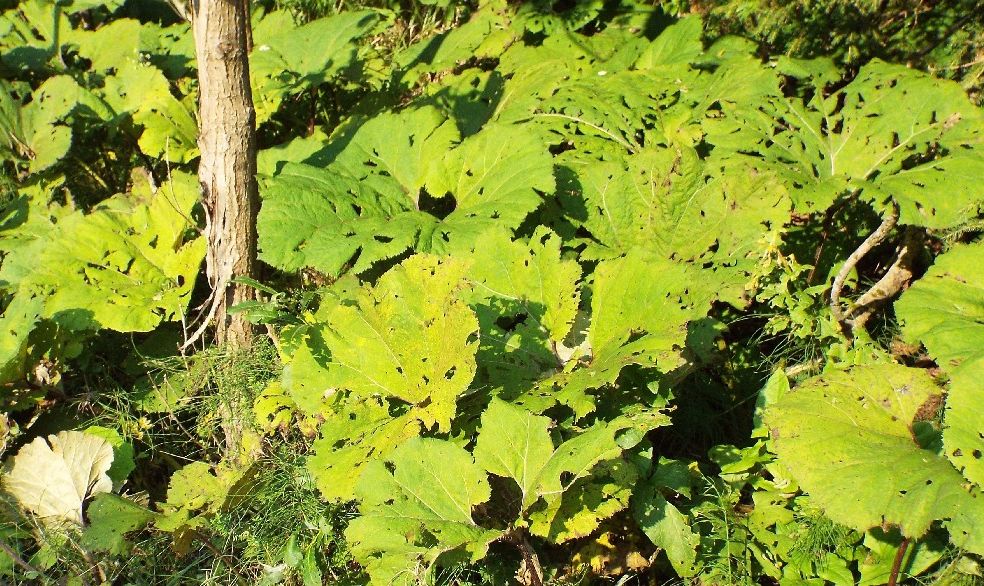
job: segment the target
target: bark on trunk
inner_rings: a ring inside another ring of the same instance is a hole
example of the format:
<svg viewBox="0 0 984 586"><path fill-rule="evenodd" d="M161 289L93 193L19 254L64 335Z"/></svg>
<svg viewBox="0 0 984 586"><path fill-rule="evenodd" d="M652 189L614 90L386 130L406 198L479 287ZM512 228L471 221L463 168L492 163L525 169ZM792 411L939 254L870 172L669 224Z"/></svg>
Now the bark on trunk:
<svg viewBox="0 0 984 586"><path fill-rule="evenodd" d="M216 342L237 347L249 346L254 330L241 315L227 315L229 307L252 298L252 289L230 282L236 276L256 277L256 218L259 206L256 179L255 115L249 79L248 52L251 41L248 0L194 0L192 18L198 66L199 86L199 146L201 154L199 176L207 218L206 230L208 241L206 271L213 295L207 318L215 319Z"/></svg>

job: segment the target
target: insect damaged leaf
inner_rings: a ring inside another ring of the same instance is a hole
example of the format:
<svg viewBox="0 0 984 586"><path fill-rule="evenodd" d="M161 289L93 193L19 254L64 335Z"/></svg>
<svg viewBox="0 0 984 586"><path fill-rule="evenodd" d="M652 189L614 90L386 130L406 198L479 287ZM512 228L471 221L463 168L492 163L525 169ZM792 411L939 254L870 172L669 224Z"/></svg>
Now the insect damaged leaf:
<svg viewBox="0 0 984 586"><path fill-rule="evenodd" d="M981 408L984 403L984 388L980 383L984 375L984 267L980 261L984 256L984 244L976 243L958 247L937 258L934 265L895 304L905 338L913 342L921 341L942 370L950 376L944 421L943 439L946 457L970 480L984 488L984 436L984 418Z"/></svg>
<svg viewBox="0 0 984 586"><path fill-rule="evenodd" d="M978 553L984 546L984 533L979 522L984 514L984 500L979 492L967 490L959 473L948 460L919 445L913 429L914 419L926 401L941 391L925 371L887 363L854 367L846 371L828 373L808 380L793 389L767 408L766 418L778 456L795 478L832 520L863 531L881 525L897 525L905 536L917 538L925 534L933 521L944 519L956 544Z"/></svg>
<svg viewBox="0 0 984 586"><path fill-rule="evenodd" d="M368 464L356 489L362 516L353 520L345 532L353 554L368 571L372 584L416 584L413 567L424 571L441 557L446 560L453 551L459 561L477 561L485 556L489 544L502 535L501 531L480 528L472 518L472 508L487 501L492 493L486 474L463 449L451 443L435 439L413 438L399 447L384 461L375 461ZM454 470L454 475L445 474L446 470Z"/></svg>

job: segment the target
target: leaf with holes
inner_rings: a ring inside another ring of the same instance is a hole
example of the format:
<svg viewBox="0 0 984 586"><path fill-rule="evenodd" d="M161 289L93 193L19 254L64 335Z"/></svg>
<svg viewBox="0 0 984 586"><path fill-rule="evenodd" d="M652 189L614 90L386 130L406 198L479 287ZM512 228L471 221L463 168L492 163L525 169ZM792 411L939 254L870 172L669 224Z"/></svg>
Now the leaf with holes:
<svg viewBox="0 0 984 586"><path fill-rule="evenodd" d="M319 401L336 389L351 391L355 397L379 396L399 400L412 406L409 414L428 427L435 425L446 432L456 411L456 400L468 387L474 377L479 325L474 314L460 298L459 292L467 286L463 278L465 268L462 263L419 254L385 274L374 287L365 287L358 292L353 303L339 303L323 316L324 321L303 343L297 352L307 352L315 360L307 362L304 380L313 382L309 392L295 387L292 380L284 378L288 393L300 404L309 402L303 393L314 392L311 401Z"/></svg>
<svg viewBox="0 0 984 586"><path fill-rule="evenodd" d="M766 410L766 418L779 459L832 520L862 531L882 525L897 525L905 536L917 538L925 534L933 521L944 520L956 545L978 552L984 548L984 530L978 521L984 517L984 498L977 489L969 492L961 475L948 460L919 445L913 427L923 407L941 393L926 371L884 363L855 367L847 371L831 372L808 380L788 392Z"/></svg>
<svg viewBox="0 0 984 586"><path fill-rule="evenodd" d="M287 164L276 177L262 181L263 204L257 220L261 260L286 271L295 271L305 267L311 267L330 275L338 275L351 265L353 272L361 273L376 263L399 255L415 246L421 232L434 222L432 216L416 210L400 186L390 181L369 182L308 165Z"/></svg>
<svg viewBox="0 0 984 586"><path fill-rule="evenodd" d="M286 165L280 174L263 181L264 202L258 220L260 258L288 271L309 266L335 276L350 265L355 273L362 273L379 262L410 250L421 252L443 252L453 248L467 250L485 230L496 227L514 228L540 204L540 193L554 190L551 157L534 133L517 127L491 126L455 145L459 138L455 124L434 108L426 107L382 115L341 133L331 154L333 162L324 170L302 165Z"/></svg>
<svg viewBox="0 0 984 586"><path fill-rule="evenodd" d="M521 126L491 124L466 139L445 155L427 179L426 188L435 198L452 197L454 209L444 217L432 236L430 248L436 251L470 246L484 232L495 227L514 229L541 203L540 193L552 193L555 187L552 159L544 144L535 132Z"/></svg>
<svg viewBox="0 0 984 586"><path fill-rule="evenodd" d="M359 401L347 401L339 411L326 416L318 437L312 445L313 454L307 458L307 467L324 499L348 501L354 498L357 481L367 465L374 460L388 457L395 447L420 433L420 424L416 419L406 414L393 416L385 400L373 396Z"/></svg>
<svg viewBox="0 0 984 586"><path fill-rule="evenodd" d="M930 270L895 302L895 310L902 324L902 332L907 340L923 343L933 358L950 378L946 402L943 436L946 456L970 480L984 488L984 419L980 406L984 404L984 389L981 384L984 374L984 267L981 262L984 257L984 244L977 243L957 247L937 258Z"/></svg>
<svg viewBox="0 0 984 586"><path fill-rule="evenodd" d="M485 529L476 524L471 509L489 500L491 491L486 474L462 448L441 440L414 438L397 448L385 461L375 461L368 464L356 489L362 515L350 523L345 534L354 556L366 569L373 584L415 584L414 567L425 570L440 558L446 563L453 561L477 561L485 556L489 544L503 535L500 531Z"/></svg>
<svg viewBox="0 0 984 586"><path fill-rule="evenodd" d="M705 274L720 279L721 297L739 305L747 276L763 252L763 234L780 233L790 216L790 202L785 188L773 173L750 157L732 156L701 161L696 152L689 148L645 150L633 155L588 164L580 170L581 198L565 200L568 207L584 207L585 219L581 224L592 234L586 252L589 257L608 258L619 256L636 247L651 251L661 257L713 265L705 268Z"/></svg>
<svg viewBox="0 0 984 586"><path fill-rule="evenodd" d="M951 226L967 219L984 197L979 178L984 171L984 117L956 83L941 80L906 67L875 61L862 68L852 82L832 94L824 88L829 79L825 74L813 79L816 89L807 103L795 98L778 97L737 114L740 121L735 129L739 149L763 155L791 187L797 209L824 210L841 194L860 189L861 197L881 209L889 199L900 205L900 223L939 228Z"/></svg>
<svg viewBox="0 0 984 586"><path fill-rule="evenodd" d="M561 240L556 234L541 228L536 231L527 243L513 240L506 230L492 230L480 236L470 252L462 255L470 265L466 276L474 285L468 297L469 304L477 314L481 329L480 345L477 357L481 382L513 396L548 372L559 367L558 348L572 331L580 300L579 280L582 270L576 261L561 258Z"/></svg>

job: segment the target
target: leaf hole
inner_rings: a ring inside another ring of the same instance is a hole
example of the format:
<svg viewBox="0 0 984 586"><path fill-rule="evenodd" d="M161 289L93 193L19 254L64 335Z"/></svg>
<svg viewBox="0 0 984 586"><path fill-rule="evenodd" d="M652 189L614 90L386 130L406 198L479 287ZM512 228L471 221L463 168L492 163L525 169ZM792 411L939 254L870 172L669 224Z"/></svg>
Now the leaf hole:
<svg viewBox="0 0 984 586"><path fill-rule="evenodd" d="M495 323L498 328L505 332L510 332L514 330L526 320L528 316L526 313L521 313L514 316L501 316L496 319Z"/></svg>

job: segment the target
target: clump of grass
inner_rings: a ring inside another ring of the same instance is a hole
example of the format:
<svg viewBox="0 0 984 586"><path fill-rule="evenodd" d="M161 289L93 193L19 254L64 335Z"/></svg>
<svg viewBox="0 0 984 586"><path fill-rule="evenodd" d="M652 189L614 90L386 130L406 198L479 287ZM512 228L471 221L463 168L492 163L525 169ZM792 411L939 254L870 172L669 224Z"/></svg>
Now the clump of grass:
<svg viewBox="0 0 984 586"><path fill-rule="evenodd" d="M790 550L789 554L791 561L798 565L805 565L812 563L823 565L828 554L834 552L839 548L852 545L854 535L850 529L832 521L820 511L811 511L797 515L797 521L804 529L798 536Z"/></svg>
<svg viewBox="0 0 984 586"><path fill-rule="evenodd" d="M736 513L735 508L740 499L740 493L719 478L705 477L702 495L704 502L695 508L696 516L694 524L707 538L702 539L703 555L707 561L701 573L701 579L713 584L720 583L735 585L753 584L753 568L749 546L750 536L742 518Z"/></svg>
<svg viewBox="0 0 984 586"><path fill-rule="evenodd" d="M344 583L356 580L362 572L350 555L343 534L348 522L357 513L352 503L327 503L322 500L306 467L302 445L282 444L257 464L259 469L256 481L242 505L220 515L213 521L213 528L221 538L226 549L237 551L240 561L255 568L285 564L287 575L318 571L329 583Z"/></svg>
<svg viewBox="0 0 984 586"><path fill-rule="evenodd" d="M216 584L255 583L277 568L288 584L300 583L300 576L319 575L331 583L354 582L362 572L349 555L342 532L355 513L353 505L323 503L305 465L306 441L301 434L293 434L266 450L260 459L250 463L252 480L241 503L212 517L196 531L195 542L187 554L180 556L171 551L171 536L151 528L131 536L128 554L91 556L70 541L47 539L21 530L10 540L13 547L27 557L48 556L45 575L67 578L103 574L110 580L123 577L131 584ZM166 499L167 476L193 460L216 463L230 458L225 445L229 423L255 434L252 406L256 397L282 370L274 346L262 340L247 350L209 349L188 357L176 356L146 360L144 381L132 389L117 388L101 393L91 391L77 398L76 407L85 414L80 426L99 425L115 429L137 448L137 467L122 490L129 494L147 493L150 504Z"/></svg>

